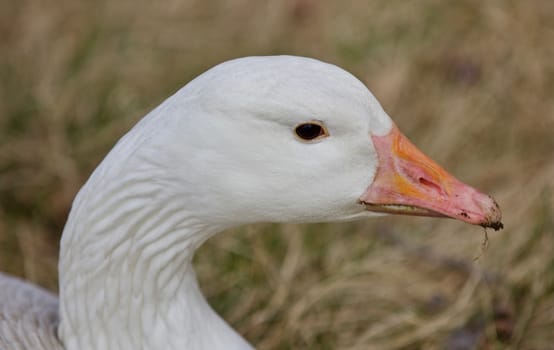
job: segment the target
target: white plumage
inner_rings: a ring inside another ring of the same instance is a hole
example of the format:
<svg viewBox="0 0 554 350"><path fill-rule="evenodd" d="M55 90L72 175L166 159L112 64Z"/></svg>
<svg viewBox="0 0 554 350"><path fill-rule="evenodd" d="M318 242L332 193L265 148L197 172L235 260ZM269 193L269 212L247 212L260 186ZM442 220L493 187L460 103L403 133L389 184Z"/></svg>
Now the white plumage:
<svg viewBox="0 0 554 350"><path fill-rule="evenodd" d="M342 69L313 59L286 56L242 58L221 64L195 79L150 113L120 140L94 172L76 197L62 237L59 268L60 280L59 309L56 297L36 287L0 274L0 349L169 349L247 349L251 347L209 307L198 286L191 262L194 252L206 239L226 228L256 222L313 222L344 220L374 215L360 199L375 177L380 161L370 137L385 137L394 125L364 84ZM313 121L323 124L330 135L311 141L301 140L295 133L295 126Z"/></svg>

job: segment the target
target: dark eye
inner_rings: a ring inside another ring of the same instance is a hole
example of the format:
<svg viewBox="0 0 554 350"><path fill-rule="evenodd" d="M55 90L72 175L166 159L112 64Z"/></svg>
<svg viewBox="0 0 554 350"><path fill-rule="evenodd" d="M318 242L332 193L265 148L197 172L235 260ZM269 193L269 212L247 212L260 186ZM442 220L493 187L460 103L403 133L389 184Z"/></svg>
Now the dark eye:
<svg viewBox="0 0 554 350"><path fill-rule="evenodd" d="M312 122L308 122L300 124L295 128L295 134L301 139L306 141L310 141L319 138L324 137L328 135L326 128L320 122L314 121L310 121Z"/></svg>

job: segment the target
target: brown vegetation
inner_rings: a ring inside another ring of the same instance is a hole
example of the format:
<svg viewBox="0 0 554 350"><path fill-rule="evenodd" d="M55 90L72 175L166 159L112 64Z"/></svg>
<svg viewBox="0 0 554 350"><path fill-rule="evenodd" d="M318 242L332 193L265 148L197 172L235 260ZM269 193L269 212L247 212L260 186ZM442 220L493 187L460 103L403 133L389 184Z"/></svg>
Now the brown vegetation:
<svg viewBox="0 0 554 350"><path fill-rule="evenodd" d="M98 162L120 136L142 116L187 81L214 64L238 56L288 53L310 56L338 64L354 73L369 86L398 125L419 147L461 179L495 196L503 210L506 229L489 233L488 248L482 251L483 229L448 220L394 217L333 225L257 225L212 238L197 255L197 266L204 290L217 310L260 349L312 348L317 349L554 349L554 209L554 2L547 0L513 1L391 1L387 0L187 1L54 1L4 0L0 6L0 270L23 276L55 291L57 243L73 196Z"/></svg>

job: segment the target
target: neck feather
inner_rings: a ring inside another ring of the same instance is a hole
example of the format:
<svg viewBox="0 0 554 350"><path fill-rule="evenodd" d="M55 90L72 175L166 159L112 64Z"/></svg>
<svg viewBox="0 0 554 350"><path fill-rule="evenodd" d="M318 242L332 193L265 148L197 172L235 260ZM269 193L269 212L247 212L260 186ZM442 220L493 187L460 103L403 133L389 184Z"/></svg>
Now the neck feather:
<svg viewBox="0 0 554 350"><path fill-rule="evenodd" d="M140 166L133 166L132 160L125 162L126 166L113 166L109 156L95 172L76 198L63 234L60 261L60 317L59 336L68 350L79 349L246 349L251 347L211 309L199 289L192 265L193 252L209 237L223 228L208 225L175 197L167 195L162 182L156 180L155 166L150 167L141 159Z"/></svg>

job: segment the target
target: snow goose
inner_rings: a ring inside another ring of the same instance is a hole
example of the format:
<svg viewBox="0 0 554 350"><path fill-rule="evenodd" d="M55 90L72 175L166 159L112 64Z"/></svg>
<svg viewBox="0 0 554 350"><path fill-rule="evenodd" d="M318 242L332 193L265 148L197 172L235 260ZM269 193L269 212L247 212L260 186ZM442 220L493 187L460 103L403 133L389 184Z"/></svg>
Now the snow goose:
<svg viewBox="0 0 554 350"><path fill-rule="evenodd" d="M191 263L194 251L211 236L229 227L256 222L319 222L356 219L388 213L450 217L469 223L497 229L501 227L499 209L492 198L460 182L420 152L400 132L365 86L349 73L333 65L302 57L278 56L241 58L218 65L193 80L146 116L120 140L93 173L76 197L62 235L59 268L59 301L46 291L11 277L0 276L0 349L209 349L251 349L250 345L214 312L201 293Z"/></svg>

